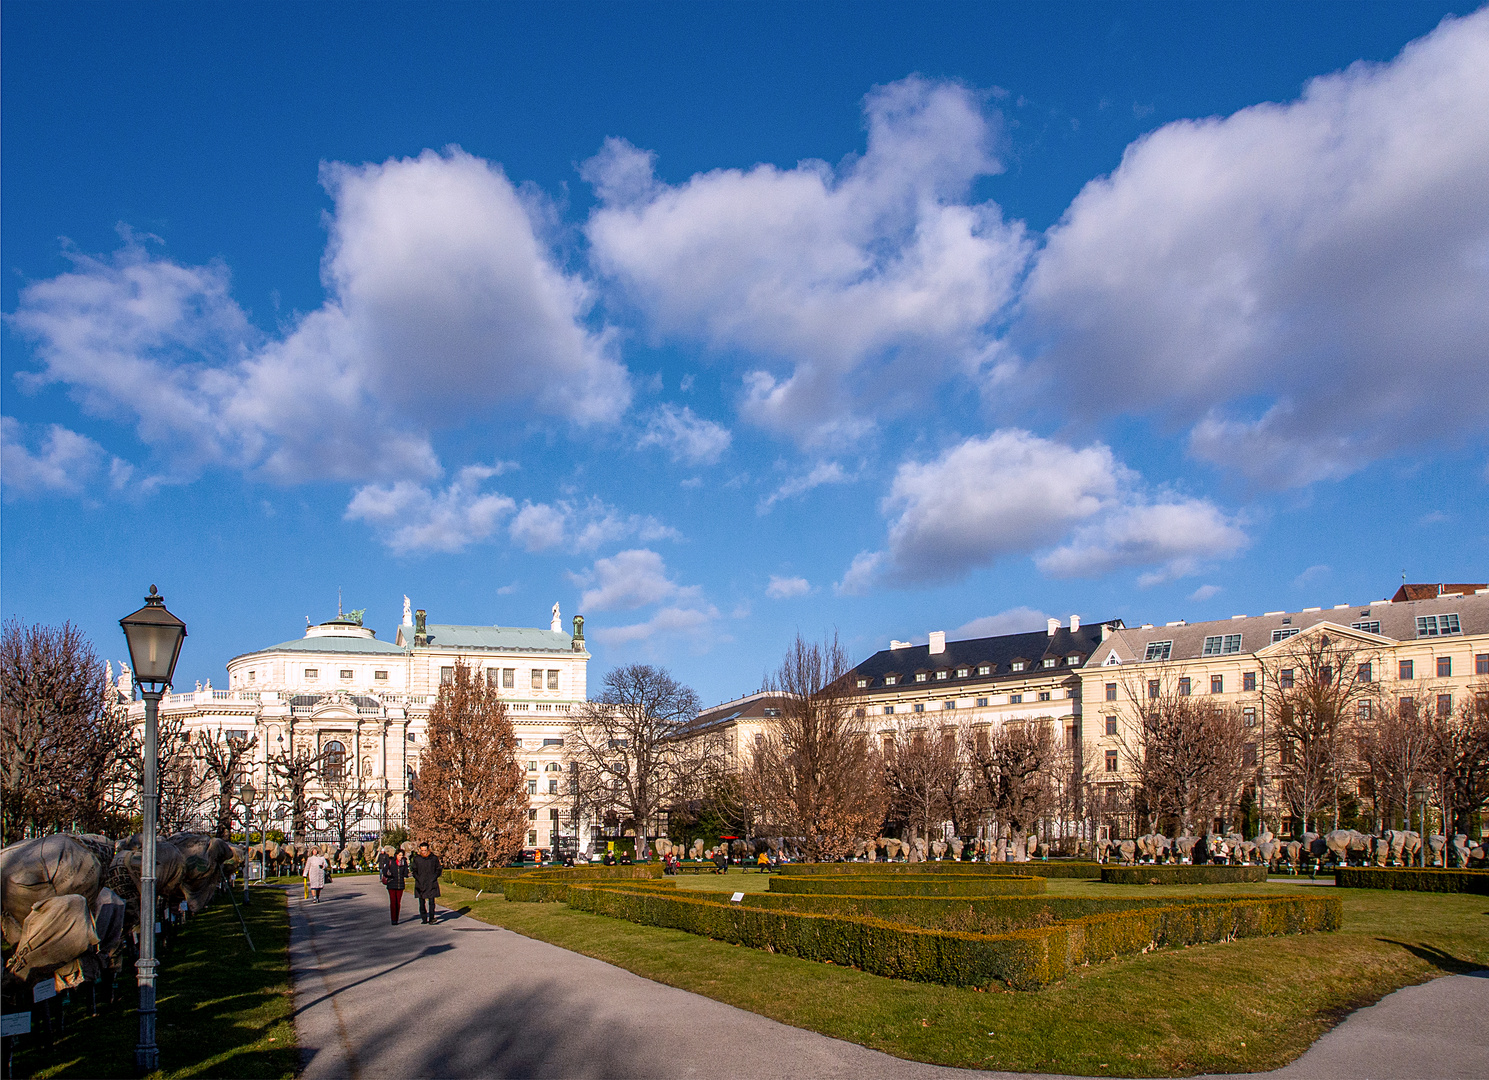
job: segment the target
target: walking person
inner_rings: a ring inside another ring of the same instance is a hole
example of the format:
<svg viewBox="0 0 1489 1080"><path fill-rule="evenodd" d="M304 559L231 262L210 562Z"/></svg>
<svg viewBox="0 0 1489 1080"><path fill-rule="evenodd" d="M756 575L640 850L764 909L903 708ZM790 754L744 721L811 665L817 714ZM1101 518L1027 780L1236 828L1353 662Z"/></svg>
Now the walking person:
<svg viewBox="0 0 1489 1080"><path fill-rule="evenodd" d="M411 867L416 887L421 923L432 925L436 920L436 905L435 900L440 894L439 881L443 870L437 855L432 854L430 844L426 841L419 844L417 853L411 858Z"/></svg>
<svg viewBox="0 0 1489 1080"><path fill-rule="evenodd" d="M330 871L330 863L317 846L313 851L304 868L307 885L312 895L311 903L319 903L321 890L326 886Z"/></svg>
<svg viewBox="0 0 1489 1080"><path fill-rule="evenodd" d="M401 850L397 850L393 854L385 856L380 873L381 881L388 890L392 925L398 925L402 899L409 870L407 858Z"/></svg>

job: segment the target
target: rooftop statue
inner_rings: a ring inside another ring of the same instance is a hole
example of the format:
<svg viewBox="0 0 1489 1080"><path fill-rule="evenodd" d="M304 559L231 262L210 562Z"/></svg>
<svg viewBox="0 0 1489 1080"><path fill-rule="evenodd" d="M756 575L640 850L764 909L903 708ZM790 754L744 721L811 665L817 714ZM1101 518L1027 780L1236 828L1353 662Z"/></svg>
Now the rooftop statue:
<svg viewBox="0 0 1489 1080"><path fill-rule="evenodd" d="M552 606L551 617L551 630L554 632L561 632L562 627L562 623L560 611L560 606L557 602Z"/></svg>

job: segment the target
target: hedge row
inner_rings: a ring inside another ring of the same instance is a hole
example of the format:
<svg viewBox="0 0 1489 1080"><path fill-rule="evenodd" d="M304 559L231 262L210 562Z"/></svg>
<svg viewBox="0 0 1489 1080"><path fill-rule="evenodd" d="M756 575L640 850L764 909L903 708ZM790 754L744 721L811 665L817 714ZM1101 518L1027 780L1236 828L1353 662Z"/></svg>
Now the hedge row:
<svg viewBox="0 0 1489 1080"><path fill-rule="evenodd" d="M768 891L775 893L838 894L942 897L955 896L1035 895L1045 892L1046 884L1043 878L1020 876L968 875L918 875L902 874L866 876L822 875L795 876L787 872L770 878Z"/></svg>
<svg viewBox="0 0 1489 1080"><path fill-rule="evenodd" d="M1031 861L1020 863L960 862L947 860L912 863L853 862L788 864L782 872L792 875L835 875L862 876L872 874L949 874L1038 876L1048 878L1073 878L1096 879L1100 877L1101 864L1090 861L1071 860Z"/></svg>
<svg viewBox="0 0 1489 1080"><path fill-rule="evenodd" d="M1266 866L1219 866L1148 865L1144 866L1106 866L1101 869L1101 882L1127 885L1226 884L1265 882L1268 874Z"/></svg>
<svg viewBox="0 0 1489 1080"><path fill-rule="evenodd" d="M1039 927L1095 915L1112 914L1136 909L1211 903L1214 898L1201 896L1155 898L1150 895L1111 898L1034 896L952 897L930 897L762 893L749 895L749 906L802 913L872 918L924 928L994 934Z"/></svg>
<svg viewBox="0 0 1489 1080"><path fill-rule="evenodd" d="M619 885L577 883L568 890L570 907L644 924L669 927L811 960L855 967L881 976L951 985L988 986L1000 982L1016 989L1034 989L1059 981L1077 967L1162 946L1176 946L1254 936L1335 930L1343 918L1339 897L1273 897L1137 909L1000 934L981 934L917 928L869 917L845 917L791 912L682 896L660 889L637 889Z"/></svg>
<svg viewBox="0 0 1489 1080"><path fill-rule="evenodd" d="M504 893L507 885L514 881L543 880L622 880L660 878L663 871L660 863L648 863L630 866L598 866L567 868L506 867L477 870L445 870L443 880L469 888L492 893Z"/></svg>
<svg viewBox="0 0 1489 1080"><path fill-rule="evenodd" d="M1355 868L1341 867L1336 872L1336 885L1341 887L1455 893L1489 894L1489 870L1384 868Z"/></svg>
<svg viewBox="0 0 1489 1080"><path fill-rule="evenodd" d="M653 873L649 864L624 867L600 867L535 871L520 879L506 882L505 899L514 902L562 902L567 900L570 886L576 882L633 880L651 886L674 888L675 882L660 880L661 870L659 865Z"/></svg>

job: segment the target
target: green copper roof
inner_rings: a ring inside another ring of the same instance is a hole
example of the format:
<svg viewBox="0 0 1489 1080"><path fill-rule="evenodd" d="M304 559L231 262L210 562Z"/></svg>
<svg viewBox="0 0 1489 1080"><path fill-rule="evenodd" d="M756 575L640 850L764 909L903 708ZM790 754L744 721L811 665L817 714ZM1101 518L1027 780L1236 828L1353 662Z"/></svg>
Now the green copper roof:
<svg viewBox="0 0 1489 1080"><path fill-rule="evenodd" d="M427 624L427 635L430 647L447 649L530 650L572 651L572 637L567 633L533 628L436 624ZM404 640L411 641L413 635L409 628L403 627Z"/></svg>
<svg viewBox="0 0 1489 1080"><path fill-rule="evenodd" d="M327 654L333 653L384 655L404 655L407 650L393 643L363 637L319 636L292 640L240 655L246 656L261 653L284 651Z"/></svg>

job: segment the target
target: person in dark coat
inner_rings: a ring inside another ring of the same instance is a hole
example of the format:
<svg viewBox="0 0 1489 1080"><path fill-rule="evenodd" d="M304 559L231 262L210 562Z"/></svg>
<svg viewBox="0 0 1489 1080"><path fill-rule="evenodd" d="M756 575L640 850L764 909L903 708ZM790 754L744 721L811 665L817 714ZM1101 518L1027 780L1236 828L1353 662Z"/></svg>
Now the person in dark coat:
<svg viewBox="0 0 1489 1080"><path fill-rule="evenodd" d="M401 903L409 871L408 860L401 850L381 860L380 879L388 891L389 896L391 924L398 925Z"/></svg>
<svg viewBox="0 0 1489 1080"><path fill-rule="evenodd" d="M416 894L418 899L421 923L434 924L437 910L435 900L440 894L439 880L442 874L442 867L437 855L432 854L428 842L420 842L417 853L410 859Z"/></svg>

